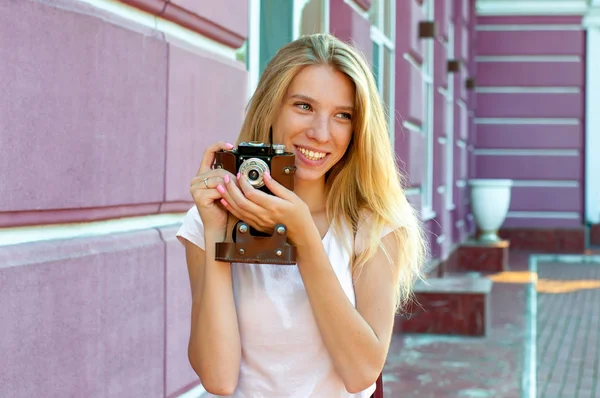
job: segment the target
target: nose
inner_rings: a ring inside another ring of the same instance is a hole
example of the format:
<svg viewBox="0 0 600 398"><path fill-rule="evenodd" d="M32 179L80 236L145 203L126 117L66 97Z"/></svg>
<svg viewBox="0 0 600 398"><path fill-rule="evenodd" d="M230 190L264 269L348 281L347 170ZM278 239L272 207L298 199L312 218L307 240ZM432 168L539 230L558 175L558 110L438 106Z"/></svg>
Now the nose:
<svg viewBox="0 0 600 398"><path fill-rule="evenodd" d="M308 130L307 135L310 138L320 143L326 143L330 138L330 133L329 118L326 116L316 116L313 120L311 128Z"/></svg>

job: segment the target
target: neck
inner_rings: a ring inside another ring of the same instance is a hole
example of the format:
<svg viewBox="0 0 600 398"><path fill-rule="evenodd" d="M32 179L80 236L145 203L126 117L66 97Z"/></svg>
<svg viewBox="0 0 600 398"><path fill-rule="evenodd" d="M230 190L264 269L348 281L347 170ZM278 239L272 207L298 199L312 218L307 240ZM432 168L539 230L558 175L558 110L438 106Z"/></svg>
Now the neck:
<svg viewBox="0 0 600 398"><path fill-rule="evenodd" d="M312 213L325 211L326 202L325 191L325 180L323 176L322 180L316 181L295 181L294 191L307 205Z"/></svg>

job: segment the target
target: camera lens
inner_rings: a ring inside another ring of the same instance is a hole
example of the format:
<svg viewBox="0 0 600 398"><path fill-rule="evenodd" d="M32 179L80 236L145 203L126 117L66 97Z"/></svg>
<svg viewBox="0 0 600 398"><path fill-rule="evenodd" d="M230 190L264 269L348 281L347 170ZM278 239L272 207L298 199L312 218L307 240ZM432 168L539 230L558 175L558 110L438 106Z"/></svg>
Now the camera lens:
<svg viewBox="0 0 600 398"><path fill-rule="evenodd" d="M259 177L259 172L256 170L250 170L248 173L248 178L253 181L256 181Z"/></svg>
<svg viewBox="0 0 600 398"><path fill-rule="evenodd" d="M248 158L243 161L239 168L241 175L245 176L252 186L259 188L264 186L264 182L263 177L264 173L269 170L269 165L263 160L259 158Z"/></svg>

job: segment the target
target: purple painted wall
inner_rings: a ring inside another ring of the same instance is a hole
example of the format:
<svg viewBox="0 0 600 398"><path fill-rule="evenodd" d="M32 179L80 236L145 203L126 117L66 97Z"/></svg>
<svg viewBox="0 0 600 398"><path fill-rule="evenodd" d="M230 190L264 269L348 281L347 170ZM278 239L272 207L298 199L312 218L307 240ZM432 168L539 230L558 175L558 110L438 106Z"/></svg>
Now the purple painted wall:
<svg viewBox="0 0 600 398"><path fill-rule="evenodd" d="M353 43L363 52L364 56L368 59L372 59L372 43L370 39L370 22L354 11L351 6L345 3L344 0L330 0L330 32L342 40Z"/></svg>
<svg viewBox="0 0 600 398"><path fill-rule="evenodd" d="M0 249L0 316L2 331L0 335L0 350L2 354L0 378L0 397L47 396L51 397L68 396L105 397L128 396L164 396L165 280L164 257L165 247L156 230L118 235L11 246Z"/></svg>
<svg viewBox="0 0 600 398"><path fill-rule="evenodd" d="M0 83L3 87L0 123L3 152L0 158L0 174L10 176L0 187L0 227L94 220L187 209L188 192L187 186L199 163L207 137L217 135L223 139L234 139L243 116L247 74L242 63L192 51L166 43L158 33L111 16L111 23L104 22L105 13L70 0L52 1L45 4L30 0L0 4L0 25L8 31L0 36L0 59L7 60L0 67ZM43 190L39 189L38 182L50 182ZM215 72L222 79L210 79ZM181 164L194 165L182 169ZM138 176L153 176L145 180Z"/></svg>
<svg viewBox="0 0 600 398"><path fill-rule="evenodd" d="M509 178L515 180L510 210L504 227L570 227L582 225L583 208L584 98L585 37L580 17L479 17L476 47L478 58L477 66L476 153L478 149L475 173L478 178ZM522 154L517 150L528 150Z"/></svg>
<svg viewBox="0 0 600 398"><path fill-rule="evenodd" d="M245 64L178 43L166 42L162 34L78 1L70 0L0 2L0 171L0 228L99 220L186 210L190 207L189 182L196 171L207 143L217 139L234 140L241 124L246 99L247 75ZM0 353L0 396L172 397L200 383L187 360L190 296L184 254L174 236L177 226L109 235L0 246ZM174 15L189 18L189 24L210 20L217 35L235 34L245 40L247 29L247 1L238 0L235 14L223 3L203 5L181 0ZM142 8L152 7L152 1L137 1Z"/></svg>
<svg viewBox="0 0 600 398"><path fill-rule="evenodd" d="M433 126L433 186L432 205L435 217L425 221L425 227L429 232L431 253L434 258L446 259L455 244L462 242L469 234L467 190L461 184L467 177L467 145L470 136L467 117L468 99L463 85L468 74L470 54L468 42L472 28L471 22L474 10L474 3L467 1L434 1L434 17L438 33L434 39L418 38L418 23L425 20L424 7L431 3L411 0L396 3L396 111L398 115L396 126L396 150L408 175L411 187L425 189L427 168L425 154L427 139L424 133L412 130L403 126L403 120L420 128L425 126L427 115L424 105L425 91L422 71L427 40L433 40L433 117L430 122ZM461 70L456 73L448 73L447 68L449 45L453 45L454 58L461 61ZM423 199L417 194L408 198L418 209L422 209ZM449 89L450 79L454 86L450 107L446 102L445 94ZM446 191L451 191L453 206L446 204ZM448 180L447 167L453 167L452 180ZM453 118L452 131L448 130L448 116ZM453 152L451 164L448 156L448 145ZM413 62L407 61L406 56L412 58ZM452 24L454 35L450 38Z"/></svg>
<svg viewBox="0 0 600 398"><path fill-rule="evenodd" d="M0 6L0 60L0 84L3 88L0 123L3 143L0 164L0 175L8 176L0 187L0 226L22 225L27 212L35 212L37 217L29 221L38 224L49 219L53 222L62 221L57 210L116 207L124 205L158 204L164 199L165 109L168 55L167 44L149 31L136 32L107 23L96 17L52 7L34 1L3 2ZM156 176L147 182L138 177L146 174ZM90 215L80 214L81 219Z"/></svg>

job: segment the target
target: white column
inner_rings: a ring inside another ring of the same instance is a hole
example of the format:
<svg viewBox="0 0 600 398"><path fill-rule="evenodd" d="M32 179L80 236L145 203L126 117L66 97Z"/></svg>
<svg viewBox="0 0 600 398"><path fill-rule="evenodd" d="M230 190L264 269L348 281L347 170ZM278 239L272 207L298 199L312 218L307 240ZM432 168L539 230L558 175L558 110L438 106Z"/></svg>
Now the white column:
<svg viewBox="0 0 600 398"><path fill-rule="evenodd" d="M248 74L248 89L247 96L248 100L253 95L259 81L260 57L260 0L248 0L248 39L246 44L248 48L247 56L249 57Z"/></svg>
<svg viewBox="0 0 600 398"><path fill-rule="evenodd" d="M587 30L586 71L586 108L585 113L586 117L585 134L585 221L589 223L600 223L600 112L597 112L600 108L600 0L594 0L583 22Z"/></svg>

